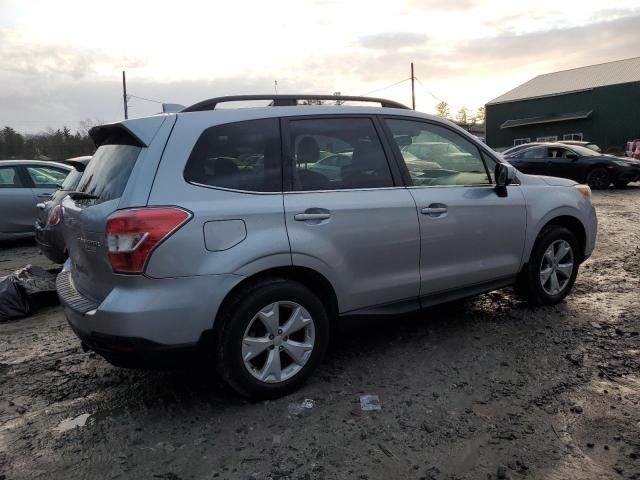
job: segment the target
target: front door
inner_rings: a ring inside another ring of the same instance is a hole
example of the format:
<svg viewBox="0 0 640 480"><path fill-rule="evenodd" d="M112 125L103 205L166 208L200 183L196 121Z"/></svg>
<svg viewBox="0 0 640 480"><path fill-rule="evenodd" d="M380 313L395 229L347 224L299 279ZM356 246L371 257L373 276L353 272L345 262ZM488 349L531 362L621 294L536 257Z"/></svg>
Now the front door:
<svg viewBox="0 0 640 480"><path fill-rule="evenodd" d="M291 249L293 264L321 272L331 283L337 293L340 313L366 309L370 307L412 309L418 305L420 236L414 201L408 190L402 186L397 166L388 162L389 148L384 148L372 117L324 117L284 120L283 130L289 163L288 175L290 183L284 195L285 218ZM334 155L340 159L339 167L330 171L320 161Z"/></svg>
<svg viewBox="0 0 640 480"><path fill-rule="evenodd" d="M452 129L424 121L388 117L386 123L398 147L395 154L406 164L411 193L416 201L421 231L420 292L422 298L463 289L480 288L485 285L514 279L520 269L525 239L526 215L524 198L518 186L509 186L507 197L499 197L494 188L492 174L496 163L469 139ZM420 157L405 153L411 148L403 148L409 143L429 146Z"/></svg>
<svg viewBox="0 0 640 480"><path fill-rule="evenodd" d="M569 149L562 147L548 147L547 152L547 175L570 179L579 182L585 181L585 172L582 164L580 163L578 155Z"/></svg>
<svg viewBox="0 0 640 480"><path fill-rule="evenodd" d="M35 220L37 215L36 200L31 189L28 184L28 179L22 167L16 166L0 166L0 208L3 212L0 216L0 236L3 234L21 234L31 232L35 230Z"/></svg>

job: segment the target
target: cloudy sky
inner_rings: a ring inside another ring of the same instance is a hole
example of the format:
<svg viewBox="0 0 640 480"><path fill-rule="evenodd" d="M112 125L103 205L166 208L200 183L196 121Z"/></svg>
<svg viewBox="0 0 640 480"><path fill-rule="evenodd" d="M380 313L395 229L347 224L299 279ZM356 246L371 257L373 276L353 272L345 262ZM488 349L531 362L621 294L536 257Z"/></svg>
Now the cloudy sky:
<svg viewBox="0 0 640 480"><path fill-rule="evenodd" d="M181 1L105 0L0 0L0 126L9 125L25 133L68 125L74 130L82 120L116 121L122 117L121 71L126 69L129 94L154 100L189 104L208 97L233 94L272 93L277 79L279 93L331 93L379 95L410 104L410 82L383 88L410 77L409 64L414 61L417 78L417 109L432 113L439 98L449 102L453 113L462 106L474 109L538 74L640 55L640 0L593 1L587 0L397 0L391 1L363 0ZM158 112L158 104L131 97L130 116L140 116Z"/></svg>

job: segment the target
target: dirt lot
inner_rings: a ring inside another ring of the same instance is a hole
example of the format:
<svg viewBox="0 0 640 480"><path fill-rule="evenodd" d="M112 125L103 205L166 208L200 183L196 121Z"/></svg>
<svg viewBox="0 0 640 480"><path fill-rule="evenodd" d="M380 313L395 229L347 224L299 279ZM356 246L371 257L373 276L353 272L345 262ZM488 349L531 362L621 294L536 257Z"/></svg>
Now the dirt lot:
<svg viewBox="0 0 640 480"><path fill-rule="evenodd" d="M601 226L596 253L582 268L572 296L558 307L532 308L504 290L430 310L418 316L391 322L370 321L367 326L351 327L333 349L317 375L299 393L276 401L249 403L237 399L200 371L141 372L116 369L95 355L82 352L59 307L51 307L30 318L0 326L0 479L44 478L48 480L78 478L195 479L225 478L258 479L490 479L585 479L640 478L640 186L618 191L597 192L595 198ZM0 275L29 263L48 265L32 244L3 244L0 254ZM358 401L363 394L379 395L382 411L363 412ZM89 413L86 425L63 431L61 421ZM300 413L289 406L311 398L314 406Z"/></svg>

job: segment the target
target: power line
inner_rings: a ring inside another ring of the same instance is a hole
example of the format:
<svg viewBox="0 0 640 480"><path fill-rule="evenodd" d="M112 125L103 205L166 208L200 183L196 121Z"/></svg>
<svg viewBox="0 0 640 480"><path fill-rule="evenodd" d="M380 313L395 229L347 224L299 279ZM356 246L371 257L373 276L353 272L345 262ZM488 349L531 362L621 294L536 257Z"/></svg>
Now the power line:
<svg viewBox="0 0 640 480"><path fill-rule="evenodd" d="M364 96L383 90L387 89L405 82L411 79L410 77L405 79L387 86L377 89L364 93L360 94L360 96Z"/></svg>
<svg viewBox="0 0 640 480"><path fill-rule="evenodd" d="M147 98L131 94L129 94L126 96L139 99L147 101L162 104L167 102L164 102Z"/></svg>

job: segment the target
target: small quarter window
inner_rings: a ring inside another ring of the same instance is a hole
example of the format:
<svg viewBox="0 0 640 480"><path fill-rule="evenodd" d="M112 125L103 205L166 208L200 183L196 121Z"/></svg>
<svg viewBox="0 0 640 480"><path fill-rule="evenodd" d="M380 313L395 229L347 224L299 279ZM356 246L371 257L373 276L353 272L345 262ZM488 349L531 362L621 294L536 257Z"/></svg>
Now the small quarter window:
<svg viewBox="0 0 640 480"><path fill-rule="evenodd" d="M272 118L239 122L220 125L206 129L199 138L190 155L185 168L184 177L189 182L203 185L247 191L264 192L281 192L282 175L281 171L282 161L278 119Z"/></svg>

